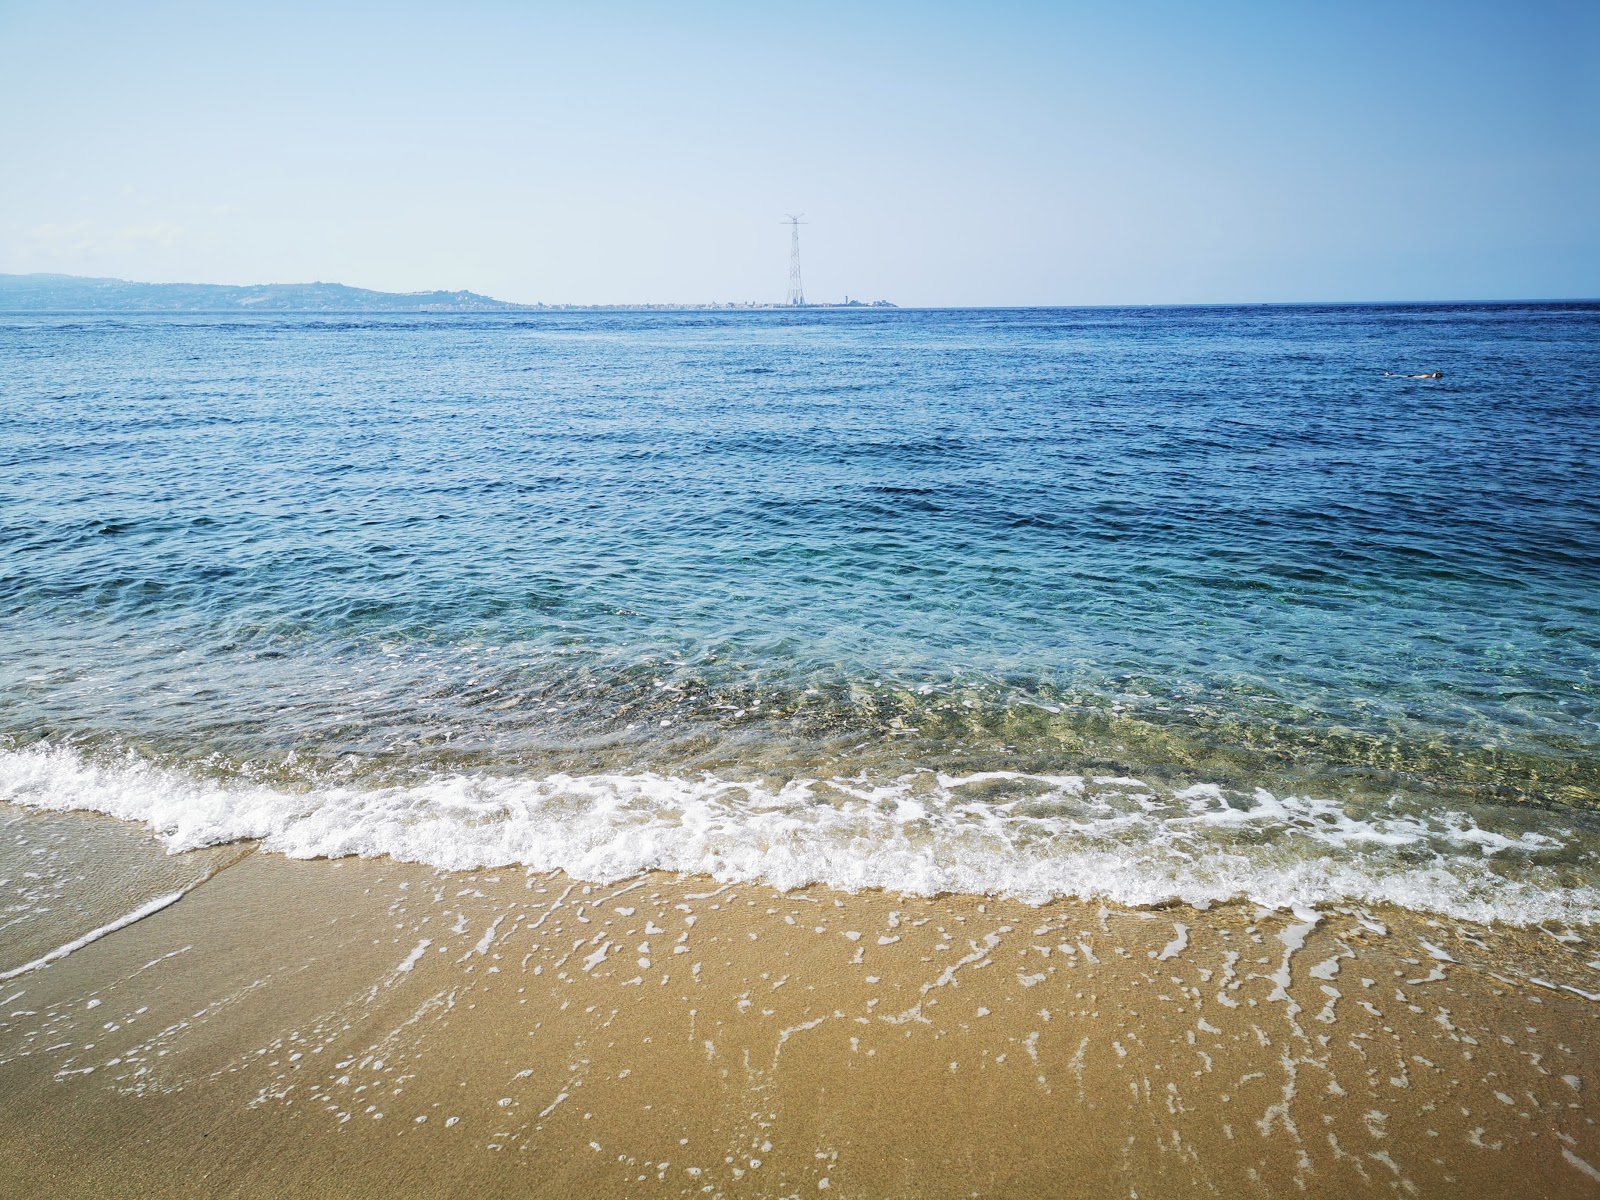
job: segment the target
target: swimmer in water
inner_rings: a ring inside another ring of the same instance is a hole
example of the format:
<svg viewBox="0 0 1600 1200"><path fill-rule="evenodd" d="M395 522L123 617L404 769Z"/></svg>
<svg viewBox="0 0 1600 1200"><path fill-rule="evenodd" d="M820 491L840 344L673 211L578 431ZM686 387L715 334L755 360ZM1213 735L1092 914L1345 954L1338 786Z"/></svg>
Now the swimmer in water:
<svg viewBox="0 0 1600 1200"><path fill-rule="evenodd" d="M1385 377L1392 378L1421 379L1443 379L1443 374L1439 371L1435 371L1430 373L1416 374L1400 374L1385 372Z"/></svg>

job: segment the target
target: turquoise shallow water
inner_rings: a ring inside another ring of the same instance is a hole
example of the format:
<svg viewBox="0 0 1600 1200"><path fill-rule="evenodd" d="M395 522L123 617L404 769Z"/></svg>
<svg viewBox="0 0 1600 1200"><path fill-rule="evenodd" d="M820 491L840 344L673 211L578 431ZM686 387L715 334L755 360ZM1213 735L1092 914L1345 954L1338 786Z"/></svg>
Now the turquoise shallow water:
<svg viewBox="0 0 1600 1200"><path fill-rule="evenodd" d="M0 317L0 793L19 803L98 808L155 824L178 845L259 836L291 853L394 853L449 865L516 860L609 875L651 866L880 886L1307 902L1362 896L1511 919L1592 913L1600 799L1600 306L1525 305L1036 311ZM1385 378L1439 369L1441 380Z"/></svg>

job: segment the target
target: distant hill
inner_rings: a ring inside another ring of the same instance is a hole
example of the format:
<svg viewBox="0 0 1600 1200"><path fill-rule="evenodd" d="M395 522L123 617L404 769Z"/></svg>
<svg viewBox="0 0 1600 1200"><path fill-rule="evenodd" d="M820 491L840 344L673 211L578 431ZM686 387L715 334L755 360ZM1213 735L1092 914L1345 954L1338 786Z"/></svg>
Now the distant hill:
<svg viewBox="0 0 1600 1200"><path fill-rule="evenodd" d="M68 311L91 310L145 311L466 311L511 310L527 307L466 291L389 293L331 283L240 285L160 284L54 274L0 274L0 311Z"/></svg>

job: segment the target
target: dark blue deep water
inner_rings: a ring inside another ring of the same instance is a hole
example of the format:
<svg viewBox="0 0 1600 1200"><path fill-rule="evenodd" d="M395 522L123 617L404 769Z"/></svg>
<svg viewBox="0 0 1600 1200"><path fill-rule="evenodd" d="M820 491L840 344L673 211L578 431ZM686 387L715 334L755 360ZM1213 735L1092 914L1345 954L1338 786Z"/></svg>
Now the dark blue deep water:
<svg viewBox="0 0 1600 1200"><path fill-rule="evenodd" d="M1600 306L1513 305L1160 309L206 316L0 316L0 794L20 803L100 809L156 825L176 846L256 836L289 853L391 853L446 865L519 861L602 877L654 866L798 882L1156 899L1250 895L1274 904L1362 898L1506 919L1594 918L1600 775Z"/></svg>

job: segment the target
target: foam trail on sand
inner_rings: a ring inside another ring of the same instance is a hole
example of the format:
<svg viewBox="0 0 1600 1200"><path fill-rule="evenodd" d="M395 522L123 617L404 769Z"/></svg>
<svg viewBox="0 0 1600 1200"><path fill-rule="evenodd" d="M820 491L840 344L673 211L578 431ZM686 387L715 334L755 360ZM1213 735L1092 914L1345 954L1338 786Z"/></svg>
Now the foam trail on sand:
<svg viewBox="0 0 1600 1200"><path fill-rule="evenodd" d="M0 981L8 980L44 967L62 959L111 933L118 931L174 904L185 896L192 886L155 899L124 915L63 945L32 961L0 973Z"/></svg>

